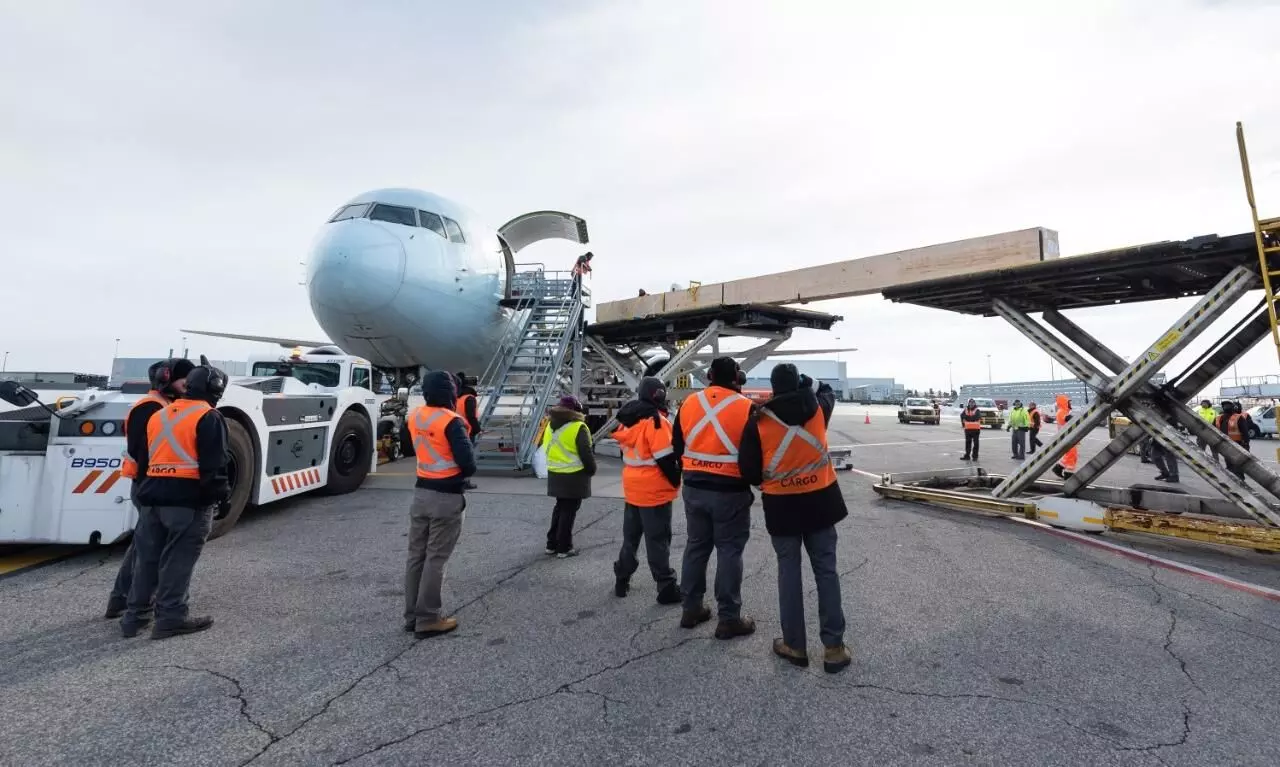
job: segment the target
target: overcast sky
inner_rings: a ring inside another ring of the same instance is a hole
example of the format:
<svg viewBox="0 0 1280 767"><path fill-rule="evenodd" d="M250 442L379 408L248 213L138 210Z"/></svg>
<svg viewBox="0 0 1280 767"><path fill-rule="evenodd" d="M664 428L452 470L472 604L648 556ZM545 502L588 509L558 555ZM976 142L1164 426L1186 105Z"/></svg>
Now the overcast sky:
<svg viewBox="0 0 1280 767"><path fill-rule="evenodd" d="M0 246L0 347L9 368L108 371L115 337L124 356L158 356L181 344L179 326L274 335L321 336L300 283L309 241L338 204L364 189L415 186L460 200L497 225L520 212L552 207L587 218L596 254L595 295L620 298L694 279L705 283L1032 226L1056 229L1065 255L1250 227L1233 137L1235 120L1245 121L1263 215L1280 215L1280 105L1274 97L1280 62L1280 2L1177 0L1042 2L630 2L444 3L307 0L194 3L0 0L0 204L7 230ZM963 382L997 379L1047 378L1050 360L998 319L962 318L869 297L816 306L846 317L834 334L799 333L792 347L850 345L850 376L889 376L922 388ZM1076 319L1127 357L1140 353L1186 306L1166 303L1077 314ZM191 337L191 351L234 360L265 346ZM1269 342L1241 362L1240 375L1280 372ZM577 251L560 244L537 246L539 260L571 259Z"/></svg>

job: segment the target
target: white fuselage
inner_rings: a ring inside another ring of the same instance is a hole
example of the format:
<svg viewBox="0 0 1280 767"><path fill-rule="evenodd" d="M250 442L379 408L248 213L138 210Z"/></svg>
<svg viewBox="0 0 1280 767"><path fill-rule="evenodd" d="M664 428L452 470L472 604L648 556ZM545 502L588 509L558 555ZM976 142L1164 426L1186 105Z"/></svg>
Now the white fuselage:
<svg viewBox="0 0 1280 767"><path fill-rule="evenodd" d="M307 290L314 316L331 340L347 353L366 357L379 367L419 366L478 374L489 364L510 321L511 310L500 307L513 265L502 240L463 207L437 195L410 189L383 189L359 195L340 208L317 236L307 263Z"/></svg>

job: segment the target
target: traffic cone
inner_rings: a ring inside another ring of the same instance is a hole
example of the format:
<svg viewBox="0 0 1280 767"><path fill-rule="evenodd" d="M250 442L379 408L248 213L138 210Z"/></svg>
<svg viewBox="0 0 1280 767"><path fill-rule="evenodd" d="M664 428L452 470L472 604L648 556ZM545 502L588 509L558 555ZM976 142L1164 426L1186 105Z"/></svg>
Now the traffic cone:
<svg viewBox="0 0 1280 767"><path fill-rule="evenodd" d="M869 415L869 411L866 411L865 414L864 420L864 424L869 424L871 423Z"/></svg>

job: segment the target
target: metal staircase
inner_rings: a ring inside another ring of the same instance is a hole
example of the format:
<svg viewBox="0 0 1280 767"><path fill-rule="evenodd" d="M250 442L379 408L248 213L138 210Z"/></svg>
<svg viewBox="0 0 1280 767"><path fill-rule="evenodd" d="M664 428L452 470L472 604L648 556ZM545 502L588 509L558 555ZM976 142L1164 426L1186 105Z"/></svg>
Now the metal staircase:
<svg viewBox="0 0 1280 767"><path fill-rule="evenodd" d="M1259 219L1246 147L1242 124L1237 121L1236 130L1238 149L1241 162L1244 182L1253 222L1260 269L1269 315L1272 340L1280 358L1280 319L1277 315L1276 305L1277 297L1275 281L1280 278L1280 218Z"/></svg>
<svg viewBox="0 0 1280 767"><path fill-rule="evenodd" d="M514 274L509 305L514 311L502 343L479 381L481 435L476 444L477 463L484 468L524 469L531 464L545 410L561 393L573 391L573 374L565 370L571 348L581 352L584 304L589 294L585 287L576 294L570 272L547 272L539 268Z"/></svg>

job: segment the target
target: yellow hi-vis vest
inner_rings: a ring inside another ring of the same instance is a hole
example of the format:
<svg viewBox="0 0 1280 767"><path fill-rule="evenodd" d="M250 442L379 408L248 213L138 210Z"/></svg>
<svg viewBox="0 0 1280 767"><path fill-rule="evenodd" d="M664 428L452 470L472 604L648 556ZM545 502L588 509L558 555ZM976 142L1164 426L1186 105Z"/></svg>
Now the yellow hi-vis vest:
<svg viewBox="0 0 1280 767"><path fill-rule="evenodd" d="M1208 423L1212 424L1215 422L1217 415L1217 410L1209 406L1208 408L1202 407L1198 407L1197 412L1202 419Z"/></svg>
<svg viewBox="0 0 1280 767"><path fill-rule="evenodd" d="M549 424L544 429L541 443L547 445L547 468L550 473L572 473L581 471L584 467L577 450L577 436L579 431L587 425L581 421L571 421L553 432Z"/></svg>

